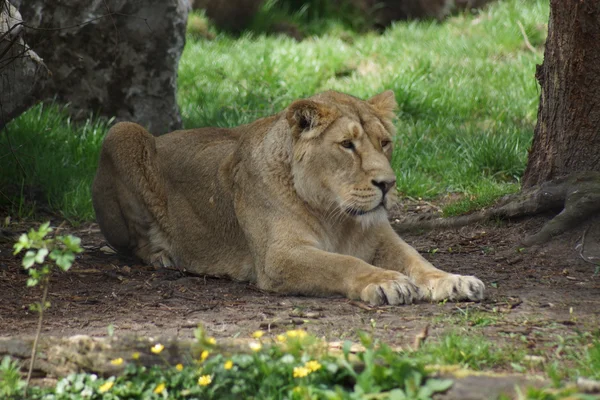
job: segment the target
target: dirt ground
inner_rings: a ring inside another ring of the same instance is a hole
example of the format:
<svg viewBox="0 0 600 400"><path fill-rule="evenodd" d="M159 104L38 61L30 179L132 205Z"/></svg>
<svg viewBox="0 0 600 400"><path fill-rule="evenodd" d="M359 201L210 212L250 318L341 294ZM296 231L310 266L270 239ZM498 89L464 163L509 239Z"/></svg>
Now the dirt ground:
<svg viewBox="0 0 600 400"><path fill-rule="evenodd" d="M495 342L502 344L519 343L535 350L547 347L556 336L597 329L600 325L600 274L595 265L583 259L599 261L600 254L600 224L594 223L565 235L538 249L520 249L519 240L528 232L535 232L548 218L540 217L521 221L493 223L454 230L405 235L404 239L436 265L450 272L477 276L487 285L486 299L480 303L421 303L408 306L375 307L342 298L316 298L284 296L264 292L250 284L209 277L189 276L173 270L158 270L106 252L106 244L96 224L89 224L68 230L81 237L85 252L79 256L70 272L53 275L49 294L50 306L42 334L58 336L82 334L106 336L111 324L115 335L133 334L158 337L169 336L191 338L198 324L203 324L209 334L218 338L246 337L259 328L273 335L292 328L301 328L332 341L355 338L358 331L367 331L393 345L410 346L419 332L428 324L430 338L446 331L471 327ZM27 307L40 298L40 289L26 289L26 275L20 267L20 260L12 255L12 240L0 241L0 336L34 335L38 315ZM8 229L19 234L33 224L13 224ZM582 232L586 233L583 257L579 254ZM52 225L62 222L55 218Z"/></svg>

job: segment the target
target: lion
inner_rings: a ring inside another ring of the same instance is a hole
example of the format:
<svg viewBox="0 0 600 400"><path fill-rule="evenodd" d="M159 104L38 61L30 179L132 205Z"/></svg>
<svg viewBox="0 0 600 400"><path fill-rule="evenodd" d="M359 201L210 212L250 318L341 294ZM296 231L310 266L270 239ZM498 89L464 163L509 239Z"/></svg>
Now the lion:
<svg viewBox="0 0 600 400"><path fill-rule="evenodd" d="M120 252L133 254L147 264L183 269L194 274L228 277L235 280L253 282L261 289L279 293L321 297L339 295L377 305L410 304L419 300L482 300L485 286L478 278L448 273L436 268L397 235L388 221L387 212L395 201L396 176L390 165L395 129L392 121L397 105L393 91L386 91L365 101L333 90L293 102L280 113L234 128L206 128L176 131L156 138L139 125L129 122L116 123L105 137L92 190L93 204L101 231L110 245Z"/></svg>

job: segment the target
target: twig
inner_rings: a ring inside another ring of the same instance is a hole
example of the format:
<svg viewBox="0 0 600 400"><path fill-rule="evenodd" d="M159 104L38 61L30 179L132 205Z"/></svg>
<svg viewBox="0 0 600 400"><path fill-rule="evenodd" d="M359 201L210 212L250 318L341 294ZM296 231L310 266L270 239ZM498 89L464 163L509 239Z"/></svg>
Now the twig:
<svg viewBox="0 0 600 400"><path fill-rule="evenodd" d="M591 226L590 224L584 231L581 240L581 245L579 250L579 254L580 258L586 262L596 266L600 266L600 264L593 261L587 258L583 253L584 253L585 241L585 237Z"/></svg>
<svg viewBox="0 0 600 400"><path fill-rule="evenodd" d="M113 25L115 32L116 37L115 44L118 45L120 41L119 40L119 32L114 19L111 12L106 0L103 0L104 5L109 15ZM115 62L117 56L115 52Z"/></svg>
<svg viewBox="0 0 600 400"><path fill-rule="evenodd" d="M46 277L44 285L44 289L42 299L40 305L38 324L36 334L32 348L31 359L27 377L25 386L24 391L24 397L27 398L27 390L30 383L32 373L36 358L36 352L38 344L39 339L41 334L43 318L43 312L45 307L49 286L49 277Z"/></svg>
<svg viewBox="0 0 600 400"><path fill-rule="evenodd" d="M525 45L529 50L535 54L539 53L538 52L532 45L529 40L527 36L526 32L521 22L519 21L517 21L517 25L518 25L524 39Z"/></svg>
<svg viewBox="0 0 600 400"><path fill-rule="evenodd" d="M351 300L347 302L349 303L348 304L355 306L362 309L366 311L373 311L373 307L371 307L361 302Z"/></svg>
<svg viewBox="0 0 600 400"><path fill-rule="evenodd" d="M428 324L414 337L413 350L415 351L419 350L419 349L426 339L427 339L428 335L429 326Z"/></svg>
<svg viewBox="0 0 600 400"><path fill-rule="evenodd" d="M12 206L12 207L16 207L16 204L5 194L0 190L0 196L4 197Z"/></svg>

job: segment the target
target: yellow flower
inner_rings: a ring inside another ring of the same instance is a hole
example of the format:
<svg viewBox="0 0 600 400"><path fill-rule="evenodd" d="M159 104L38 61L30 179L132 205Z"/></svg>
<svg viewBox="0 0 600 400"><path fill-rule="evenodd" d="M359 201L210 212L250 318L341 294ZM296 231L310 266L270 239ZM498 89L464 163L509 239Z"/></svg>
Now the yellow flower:
<svg viewBox="0 0 600 400"><path fill-rule="evenodd" d="M140 358L140 353L138 352L134 352L132 355L132 359L137 360Z"/></svg>
<svg viewBox="0 0 600 400"><path fill-rule="evenodd" d="M210 375L204 375L200 377L199 376L198 383L201 386L205 386L209 385L212 381L212 379Z"/></svg>
<svg viewBox="0 0 600 400"><path fill-rule="evenodd" d="M311 373L311 370L305 367L295 367L293 371L293 377L296 378L301 378L305 377Z"/></svg>
<svg viewBox="0 0 600 400"><path fill-rule="evenodd" d="M303 330L299 329L297 330L291 330L286 332L287 336L291 338L304 338L307 334L307 332Z"/></svg>
<svg viewBox="0 0 600 400"><path fill-rule="evenodd" d="M314 372L318 370L322 367L320 363L319 362L315 360L312 360L305 363L305 367L309 369L312 372Z"/></svg>
<svg viewBox="0 0 600 400"><path fill-rule="evenodd" d="M158 354L162 352L164 348L164 345L157 343L151 348L151 352L155 354Z"/></svg>
<svg viewBox="0 0 600 400"><path fill-rule="evenodd" d="M99 387L99 393L104 393L111 389L113 387L114 383L113 381L108 381Z"/></svg>
<svg viewBox="0 0 600 400"><path fill-rule="evenodd" d="M213 337L208 337L206 340L207 343L211 345L216 345L217 342L215 338Z"/></svg>
<svg viewBox="0 0 600 400"><path fill-rule="evenodd" d="M229 370L232 369L233 365L233 362L231 360L227 360L224 364L224 368L225 370Z"/></svg>
<svg viewBox="0 0 600 400"><path fill-rule="evenodd" d="M249 345L250 349L256 352L260 351L262 347L262 346L259 342L253 341L249 343Z"/></svg>
<svg viewBox="0 0 600 400"><path fill-rule="evenodd" d="M123 364L124 361L123 358L118 358L111 360L110 363L115 366L119 366Z"/></svg>
<svg viewBox="0 0 600 400"><path fill-rule="evenodd" d="M164 391L166 386L165 383L160 383L159 386L158 384L154 390L155 395L156 394L160 394Z"/></svg>
<svg viewBox="0 0 600 400"><path fill-rule="evenodd" d="M175 368L179 371L182 371L184 367L180 362L179 364L177 364Z"/></svg>
<svg viewBox="0 0 600 400"><path fill-rule="evenodd" d="M276 336L276 340L281 343L282 343L286 342L287 338L285 335L280 334Z"/></svg>
<svg viewBox="0 0 600 400"><path fill-rule="evenodd" d="M261 330L258 330L252 333L252 337L256 339L260 339L264 334L265 333Z"/></svg>
<svg viewBox="0 0 600 400"><path fill-rule="evenodd" d="M202 352L200 356L200 360L201 362L205 361L208 357L210 353L206 350L202 351Z"/></svg>

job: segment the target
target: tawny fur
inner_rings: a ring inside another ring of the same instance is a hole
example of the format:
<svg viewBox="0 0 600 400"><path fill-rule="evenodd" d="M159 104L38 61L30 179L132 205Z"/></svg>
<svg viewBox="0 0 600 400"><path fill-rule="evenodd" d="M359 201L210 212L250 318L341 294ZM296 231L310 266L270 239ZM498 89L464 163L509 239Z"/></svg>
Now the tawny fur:
<svg viewBox="0 0 600 400"><path fill-rule="evenodd" d="M397 236L387 220L387 210L394 201L395 176L390 164L394 131L392 120L396 103L391 90L364 101L348 95L330 91L294 102L281 113L232 129L208 128L174 132L155 138L135 123L119 123L112 127L105 139L93 188L93 202L99 224L108 242L120 251L133 253L146 263L183 268L193 273L229 277L233 279L254 282L261 288L282 293L322 296L341 295L375 304L408 304L420 299L482 299L485 285L477 278L446 273L434 267Z"/></svg>

